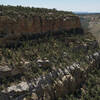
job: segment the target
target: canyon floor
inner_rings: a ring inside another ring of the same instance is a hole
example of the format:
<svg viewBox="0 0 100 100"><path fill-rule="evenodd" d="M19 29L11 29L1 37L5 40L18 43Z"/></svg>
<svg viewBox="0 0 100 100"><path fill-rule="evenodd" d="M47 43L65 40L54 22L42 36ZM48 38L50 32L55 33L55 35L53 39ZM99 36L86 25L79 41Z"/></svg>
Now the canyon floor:
<svg viewBox="0 0 100 100"><path fill-rule="evenodd" d="M48 80L54 82L52 83L47 84L51 87L50 94L53 93L52 91L53 87L57 93L55 98L53 95L52 99L47 95L46 94L46 98L43 94L43 100L55 100L55 99L60 100L91 100L98 100L100 99L99 95L100 91L100 83L99 85L100 77L99 79L100 73L99 75L100 70L97 65L99 64L93 65L95 66L92 71L93 72L89 71L89 75L87 69L92 69L92 63L97 61L98 58L95 58L95 56L98 56L99 48L98 44L96 40L92 35L91 33L73 34L69 34L65 32L63 32L56 36L46 36L42 38L39 38L35 40L29 40L29 39L25 41L23 40L20 46L18 48L17 45L13 48L3 48L0 50L1 54L0 63L1 69L0 74L1 72L0 80L1 78L0 85L0 90L4 93L10 93L12 98L11 100L16 100L17 96L21 98L20 94L21 95L25 92L27 93L24 97L25 100L34 100L34 95L30 94L30 90L24 90L21 86L17 87L17 84L22 83L27 81L30 82L30 80L36 78L40 77L41 80L41 75L44 77L49 76L47 75L51 72L50 76L53 78ZM73 77L68 81L63 79L68 73L68 76ZM69 65L69 70L66 75L65 69L67 65L68 67ZM74 69L73 65L75 67L78 63L80 67L77 67L80 69ZM64 90L64 86L66 86L66 84L72 84L71 86L67 87ZM54 70L57 75L57 77L54 75L53 77L53 72ZM59 97L59 93L64 94L63 96ZM36 85L38 83L39 86L39 82L37 79L36 81ZM17 93L13 91L21 91ZM88 81L84 81L84 77L86 80ZM88 77L85 77L85 73L86 75ZM40 92L38 90L37 93L39 93ZM41 91L40 91L41 94L43 92ZM90 68L89 68L90 64L91 66ZM27 86L26 82L24 85L26 84L26 86ZM19 99L17 100L21 100L23 99ZM45 91L44 88L43 91ZM55 86L58 85L57 87ZM72 91L74 92L69 92ZM6 99L1 99L4 100Z"/></svg>

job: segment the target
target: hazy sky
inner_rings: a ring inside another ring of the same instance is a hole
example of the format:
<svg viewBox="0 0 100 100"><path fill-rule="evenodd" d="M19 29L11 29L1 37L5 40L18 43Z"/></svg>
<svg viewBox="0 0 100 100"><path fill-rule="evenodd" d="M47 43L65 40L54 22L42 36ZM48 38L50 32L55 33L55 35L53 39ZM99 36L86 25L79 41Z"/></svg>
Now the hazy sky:
<svg viewBox="0 0 100 100"><path fill-rule="evenodd" d="M29 6L38 7L51 8L55 8L59 10L74 11L78 11L87 12L85 11L92 12L100 12L100 0L0 0L0 4L9 5L18 5Z"/></svg>

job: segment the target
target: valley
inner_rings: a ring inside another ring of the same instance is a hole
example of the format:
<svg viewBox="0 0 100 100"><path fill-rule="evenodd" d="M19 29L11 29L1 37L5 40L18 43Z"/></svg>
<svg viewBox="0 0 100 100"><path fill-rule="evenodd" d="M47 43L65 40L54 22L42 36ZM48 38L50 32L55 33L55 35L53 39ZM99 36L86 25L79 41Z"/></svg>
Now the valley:
<svg viewBox="0 0 100 100"><path fill-rule="evenodd" d="M92 14L85 14L81 15L80 13L79 17L80 16L81 23L83 27L86 31L89 31L95 36L99 43L100 43L100 14L99 13L95 14L96 13Z"/></svg>
<svg viewBox="0 0 100 100"><path fill-rule="evenodd" d="M100 49L98 41L99 41L99 15L76 15L72 12L58 11L56 9L36 8L25 7L17 6L16 7L12 6L2 6L1 4L0 9L0 100L99 100L100 98L99 93L100 95Z"/></svg>

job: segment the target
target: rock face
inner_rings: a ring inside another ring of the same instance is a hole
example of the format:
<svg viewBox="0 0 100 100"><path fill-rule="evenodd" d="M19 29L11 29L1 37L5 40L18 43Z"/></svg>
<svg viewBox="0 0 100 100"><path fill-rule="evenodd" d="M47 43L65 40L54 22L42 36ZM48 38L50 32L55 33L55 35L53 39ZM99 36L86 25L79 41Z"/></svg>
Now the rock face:
<svg viewBox="0 0 100 100"><path fill-rule="evenodd" d="M23 17L18 17L17 19L11 18L7 16L0 16L0 44L5 43L6 43L10 40L11 41L12 39L12 41L17 39L21 37L23 35L32 35L40 33L41 34L49 32L56 32L64 30L69 31L73 30L74 28L74 32L80 30L81 30L81 26L80 22L79 17L75 16L70 16L55 18L51 16L50 15L47 19L44 15L44 17L40 16L34 16L30 18L31 17L27 18Z"/></svg>
<svg viewBox="0 0 100 100"><path fill-rule="evenodd" d="M15 20L12 19L12 18L5 16L0 16L0 32L1 34L5 33L10 34L26 34L31 33L29 34L41 33L50 32L48 31L54 32L64 30L68 30L72 29L81 28L80 21L78 17L76 16L69 16L65 18L62 17L57 19L50 17L48 19L44 17L40 16L34 16L31 18L19 18Z"/></svg>

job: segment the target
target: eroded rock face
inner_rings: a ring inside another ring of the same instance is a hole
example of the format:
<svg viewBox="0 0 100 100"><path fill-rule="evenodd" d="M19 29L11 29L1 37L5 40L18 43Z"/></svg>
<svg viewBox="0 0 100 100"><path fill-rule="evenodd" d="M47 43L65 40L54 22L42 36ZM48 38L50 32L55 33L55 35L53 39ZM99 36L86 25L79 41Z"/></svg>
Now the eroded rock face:
<svg viewBox="0 0 100 100"><path fill-rule="evenodd" d="M27 92L32 95L33 100L54 100L59 97L63 97L67 93L74 92L81 84L87 77L86 76L90 69L93 69L91 68L98 66L96 65L100 64L100 53L98 52L97 52L92 55L90 55L85 58L90 59L91 59L91 62L88 63L90 63L89 65L91 66L85 67L86 68L80 66L80 64L76 63L71 64L73 65L67 66L64 68L53 69L52 71L45 75L41 75L40 77L35 78L31 80L30 81L30 82L27 81L21 82L18 84L13 85L9 87L2 91L2 93L7 94L7 92L10 97L11 97L10 100L22 100L24 98L26 100L28 100L23 97L28 93ZM3 100L9 100L7 99L0 99ZM18 97L16 94L19 94ZM14 94L15 95L17 96L15 98ZM26 91L26 94L25 93Z"/></svg>
<svg viewBox="0 0 100 100"><path fill-rule="evenodd" d="M9 17L5 16L0 16L0 32L1 34L5 33L10 34L24 34L33 33L31 34L39 33L43 33L51 31L52 32L58 31L64 29L64 30L68 30L76 28L81 28L80 21L78 17L76 16L69 16L64 19L63 17L56 19L51 17L47 19L47 18L39 16L34 16L31 18L18 18L15 20Z"/></svg>
<svg viewBox="0 0 100 100"><path fill-rule="evenodd" d="M60 17L56 19L57 18L52 17L48 17L48 18L40 16L35 16L27 18L23 17L18 17L17 19L11 18L7 16L0 16L0 44L5 43L9 42L7 41L12 41L17 39L21 37L23 35L31 35L40 33L42 34L48 32L56 32L64 30L69 31L72 29L82 29L81 26L80 22L79 17L75 16L70 16L63 18L65 17Z"/></svg>

